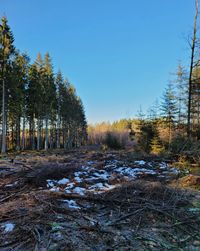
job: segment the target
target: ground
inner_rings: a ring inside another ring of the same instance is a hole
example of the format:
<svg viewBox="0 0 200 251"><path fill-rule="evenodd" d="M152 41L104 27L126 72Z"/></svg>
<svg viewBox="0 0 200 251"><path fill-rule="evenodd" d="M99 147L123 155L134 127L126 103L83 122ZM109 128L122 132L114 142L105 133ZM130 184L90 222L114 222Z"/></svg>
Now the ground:
<svg viewBox="0 0 200 251"><path fill-rule="evenodd" d="M79 150L69 151L35 152L23 152L19 154L10 154L1 157L0 166L0 250L50 250L164 250L200 250L200 231L199 227L200 217L200 195L198 191L179 187L183 179L181 170L174 167L173 162L154 157L138 157L133 152L119 151L102 151L90 148L84 148ZM191 180L191 175L189 174L185 181Z"/></svg>

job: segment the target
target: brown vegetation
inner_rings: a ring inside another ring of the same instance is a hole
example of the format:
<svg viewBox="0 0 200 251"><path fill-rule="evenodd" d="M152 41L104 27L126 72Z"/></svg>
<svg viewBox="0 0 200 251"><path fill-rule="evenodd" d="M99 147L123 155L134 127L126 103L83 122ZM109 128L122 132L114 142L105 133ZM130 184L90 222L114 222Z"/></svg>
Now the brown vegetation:
<svg viewBox="0 0 200 251"><path fill-rule="evenodd" d="M88 250L95 248L95 250L135 250L196 250L200 242L200 233L199 226L200 216L199 207L194 205L197 199L195 193L167 186L159 181L148 181L148 177L136 181L122 182L120 186L104 193L79 195L74 193L65 193L62 189L58 192L50 191L44 182L48 179L59 179L65 177L70 178L71 173L79 170L80 166L85 164L89 161L93 161L95 168L102 169L106 162L114 158L130 164L136 159L126 152L110 152L104 153L85 150L68 152L45 154L26 154L16 157L12 163L9 157L3 161L7 166L6 174L2 172L0 198L1 205L0 210L0 249L5 250ZM4 225L10 223L14 224L14 229L6 233ZM67 206L66 201L76 201L77 208L71 208Z"/></svg>

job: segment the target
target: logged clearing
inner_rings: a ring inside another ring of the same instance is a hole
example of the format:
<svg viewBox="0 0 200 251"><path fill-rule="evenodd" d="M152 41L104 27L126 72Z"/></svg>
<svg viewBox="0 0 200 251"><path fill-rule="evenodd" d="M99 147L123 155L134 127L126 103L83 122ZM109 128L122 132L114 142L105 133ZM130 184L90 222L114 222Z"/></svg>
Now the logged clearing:
<svg viewBox="0 0 200 251"><path fill-rule="evenodd" d="M105 152L83 148L79 150L70 151L34 152L23 152L16 156L11 154L1 158L0 163L0 250L53 250L180 250L200 250L200 230L199 226L200 220L200 194L196 191L179 188L177 184L180 179L181 173L170 161L163 161L154 157L137 158L132 152L120 151L109 151Z"/></svg>

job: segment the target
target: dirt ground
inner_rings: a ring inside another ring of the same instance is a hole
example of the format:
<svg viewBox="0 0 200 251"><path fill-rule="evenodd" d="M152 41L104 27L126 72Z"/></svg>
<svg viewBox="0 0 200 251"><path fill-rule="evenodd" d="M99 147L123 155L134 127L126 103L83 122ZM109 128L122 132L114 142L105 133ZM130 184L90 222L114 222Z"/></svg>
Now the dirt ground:
<svg viewBox="0 0 200 251"><path fill-rule="evenodd" d="M151 157L138 157L131 152L119 151L110 151L104 152L90 147L72 151L32 152L23 152L19 154L11 154L1 157L0 162L0 250L39 250L43 251L66 250L169 250L182 250L195 251L200 250L200 195L198 191L180 188L176 185L182 174L179 170L173 167L173 163Z"/></svg>

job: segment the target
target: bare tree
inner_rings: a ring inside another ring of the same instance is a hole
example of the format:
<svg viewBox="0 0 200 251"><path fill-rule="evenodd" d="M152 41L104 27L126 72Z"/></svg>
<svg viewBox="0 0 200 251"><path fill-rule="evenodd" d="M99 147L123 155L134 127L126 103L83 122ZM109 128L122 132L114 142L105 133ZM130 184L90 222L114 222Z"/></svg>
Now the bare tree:
<svg viewBox="0 0 200 251"><path fill-rule="evenodd" d="M197 47L197 28L198 10L198 4L199 6L198 0L195 0L195 11L194 24L193 35L191 45L191 51L190 68L189 78L188 95L188 110L187 127L187 134L189 138L191 135L191 112L192 94L192 87L193 75L193 71L194 69L197 65L195 61L195 51Z"/></svg>

